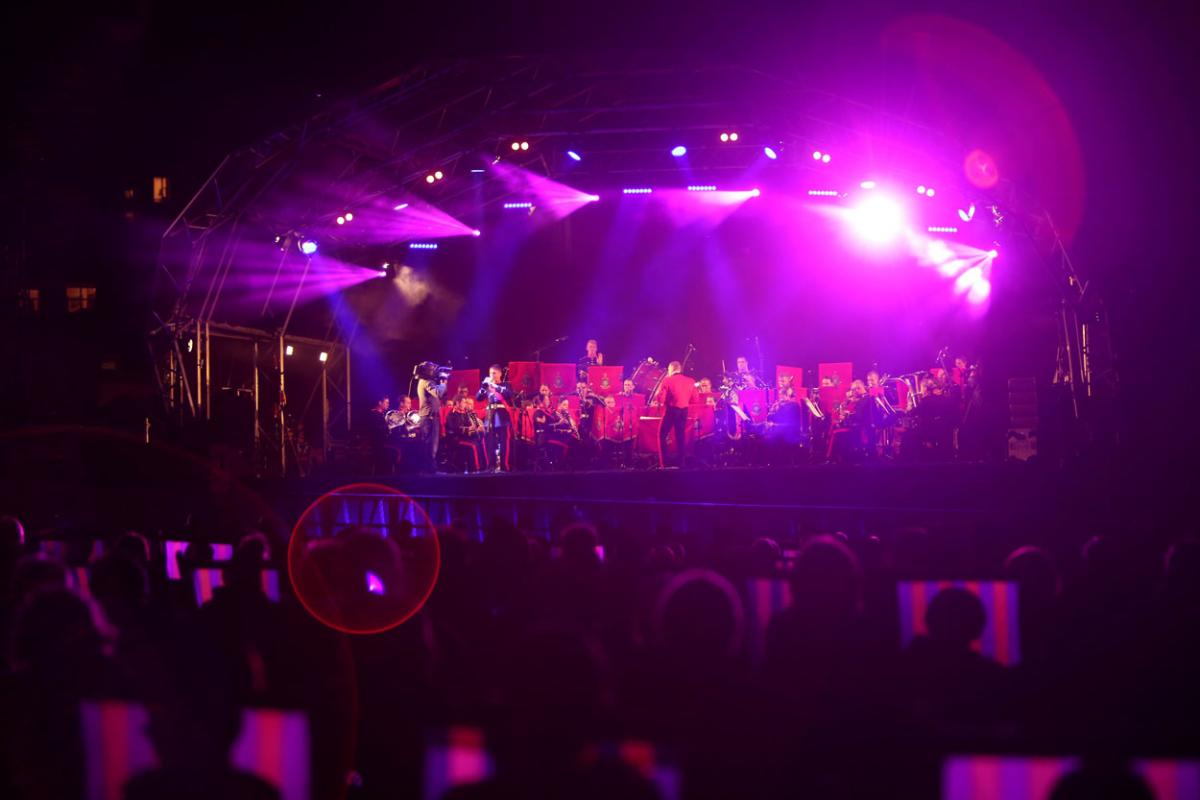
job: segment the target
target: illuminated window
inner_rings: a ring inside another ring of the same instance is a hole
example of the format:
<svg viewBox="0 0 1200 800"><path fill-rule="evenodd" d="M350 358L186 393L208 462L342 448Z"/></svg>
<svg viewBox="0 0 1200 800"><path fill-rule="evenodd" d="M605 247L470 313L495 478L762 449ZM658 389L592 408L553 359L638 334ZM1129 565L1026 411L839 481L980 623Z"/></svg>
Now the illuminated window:
<svg viewBox="0 0 1200 800"><path fill-rule="evenodd" d="M69 313L73 313L92 308L95 303L96 290L95 287L88 287L70 286L66 288L67 304L67 309Z"/></svg>
<svg viewBox="0 0 1200 800"><path fill-rule="evenodd" d="M22 309L37 313L40 309L40 290L36 288L29 288L27 289L22 289L18 291L18 306Z"/></svg>
<svg viewBox="0 0 1200 800"><path fill-rule="evenodd" d="M153 203L162 203L168 199L168 179L165 177L157 176L153 178Z"/></svg>

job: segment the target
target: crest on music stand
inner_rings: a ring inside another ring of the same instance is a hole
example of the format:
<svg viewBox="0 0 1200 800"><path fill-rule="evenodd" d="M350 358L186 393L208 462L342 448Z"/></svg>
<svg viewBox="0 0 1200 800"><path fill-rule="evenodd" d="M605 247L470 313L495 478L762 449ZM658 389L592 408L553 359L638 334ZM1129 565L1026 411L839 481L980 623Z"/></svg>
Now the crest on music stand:
<svg viewBox="0 0 1200 800"><path fill-rule="evenodd" d="M540 388L538 380L538 362L526 361L514 361L509 363L508 372L508 380L515 392L522 393L528 398L537 394Z"/></svg>
<svg viewBox="0 0 1200 800"><path fill-rule="evenodd" d="M595 393L604 396L614 394L621 389L623 366L590 366L587 371L589 384Z"/></svg>
<svg viewBox="0 0 1200 800"><path fill-rule="evenodd" d="M539 389L541 384L548 385L553 395L563 395L574 391L577 380L576 365L558 363L554 364L544 363L541 366Z"/></svg>

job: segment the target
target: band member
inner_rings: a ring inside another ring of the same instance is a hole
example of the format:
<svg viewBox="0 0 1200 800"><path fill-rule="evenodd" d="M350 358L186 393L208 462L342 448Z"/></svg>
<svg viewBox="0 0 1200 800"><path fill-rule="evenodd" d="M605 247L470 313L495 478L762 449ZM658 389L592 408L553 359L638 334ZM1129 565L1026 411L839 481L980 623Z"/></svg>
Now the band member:
<svg viewBox="0 0 1200 800"><path fill-rule="evenodd" d="M392 472L398 457L398 451L389 444L389 428L386 416L390 408L390 398L385 396L380 398L365 417L365 434L371 445L372 457L372 471L377 474Z"/></svg>
<svg viewBox="0 0 1200 800"><path fill-rule="evenodd" d="M756 371L750 368L748 360L745 356L738 356L735 361L736 371L734 383L736 389L757 389L766 388L766 385Z"/></svg>
<svg viewBox="0 0 1200 800"><path fill-rule="evenodd" d="M711 395L713 391L713 386L711 378L703 377L698 381L697 386L698 391L702 394Z"/></svg>
<svg viewBox="0 0 1200 800"><path fill-rule="evenodd" d="M676 448L676 466L683 467L685 458L685 436L688 408L696 392L695 380L682 374L682 364L678 361L672 361L668 366L668 374L663 380L653 403L664 406L664 414L659 434L660 467L666 467L666 453L668 438L674 433Z"/></svg>
<svg viewBox="0 0 1200 800"><path fill-rule="evenodd" d="M596 339L589 339L586 344L586 348L585 355L577 361L578 374L579 380L586 382L588 379L588 368L591 366L602 366L604 363L604 356L598 349L598 343Z"/></svg>
<svg viewBox="0 0 1200 800"><path fill-rule="evenodd" d="M803 429L804 418L793 387L787 386L781 390L779 398L768 413L764 435L768 457L771 462L794 463L799 453L799 447L804 440Z"/></svg>
<svg viewBox="0 0 1200 800"><path fill-rule="evenodd" d="M437 457L441 433L441 412L442 402L447 386L446 381L448 377L444 371L439 371L436 365L428 361L418 366L418 382L417 386L419 411L425 431L425 440L427 448L424 454L426 458L425 468L429 471L435 471L437 466Z"/></svg>
<svg viewBox="0 0 1200 800"><path fill-rule="evenodd" d="M446 424L447 442L452 450L448 460L453 466L461 453L465 459L465 466L468 471L478 471L487 464L484 452L485 442L485 424L476 413L474 399L467 397L458 401L451 412L447 416Z"/></svg>
<svg viewBox="0 0 1200 800"><path fill-rule="evenodd" d="M550 411L553 411L554 407L553 397L550 387L546 384L541 384L539 391L539 396L545 408Z"/></svg>
<svg viewBox="0 0 1200 800"><path fill-rule="evenodd" d="M486 403L487 437L487 459L490 464L494 459L496 470L510 470L510 454L513 432L513 421L510 411L514 394L510 384L503 380L503 368L498 364L492 364L475 398Z"/></svg>
<svg viewBox="0 0 1200 800"><path fill-rule="evenodd" d="M548 417L545 438L547 459L552 467L567 465L581 440L580 432L572 415L568 399L563 398L558 404L554 413Z"/></svg>
<svg viewBox="0 0 1200 800"><path fill-rule="evenodd" d="M826 456L831 460L847 462L856 462L862 460L867 454L866 432L869 422L869 407L870 401L864 381L855 378L852 382L845 400L839 403L835 409L833 425Z"/></svg>
<svg viewBox="0 0 1200 800"><path fill-rule="evenodd" d="M632 398L635 392L635 384L631 378L625 378L622 383L622 388L618 396L629 398Z"/></svg>
<svg viewBox="0 0 1200 800"><path fill-rule="evenodd" d="M867 372L865 387L866 385L867 394L871 396L877 396L883 394L883 388L880 374L877 370L873 369Z"/></svg>
<svg viewBox="0 0 1200 800"><path fill-rule="evenodd" d="M420 468L423 443L421 439L422 427L421 423L410 419L413 409L413 399L407 395L402 395L398 401L397 416L400 424L391 429L388 435L389 445L397 449L400 456L400 466L403 471L412 471Z"/></svg>

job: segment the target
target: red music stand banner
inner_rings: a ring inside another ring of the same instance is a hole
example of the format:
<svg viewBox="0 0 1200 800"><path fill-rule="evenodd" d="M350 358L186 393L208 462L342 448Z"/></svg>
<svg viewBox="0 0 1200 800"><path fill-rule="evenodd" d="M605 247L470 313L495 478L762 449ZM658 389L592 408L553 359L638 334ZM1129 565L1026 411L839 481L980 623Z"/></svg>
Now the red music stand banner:
<svg viewBox="0 0 1200 800"><path fill-rule="evenodd" d="M641 454L653 455L657 457L659 453L659 433L662 422L662 417L639 417L636 434L636 451Z"/></svg>
<svg viewBox="0 0 1200 800"><path fill-rule="evenodd" d="M747 389L738 391L739 404L754 423L761 423L766 421L769 410L769 403L766 391L761 389Z"/></svg>
<svg viewBox="0 0 1200 800"><path fill-rule="evenodd" d="M604 396L615 394L621 390L623 367L619 366L589 366L588 371L588 381L590 386L595 393Z"/></svg>
<svg viewBox="0 0 1200 800"><path fill-rule="evenodd" d="M540 369L540 380L539 385L547 385L553 395L559 396L574 392L577 381L577 368L575 364L549 363L542 363Z"/></svg>
<svg viewBox="0 0 1200 800"><path fill-rule="evenodd" d="M686 440L691 446L697 441L713 435L715 431L715 408L707 405L692 405L689 409L688 413L686 433Z"/></svg>
<svg viewBox="0 0 1200 800"><path fill-rule="evenodd" d="M443 402L450 402L457 395L460 386L466 386L468 395L474 398L481 384L481 374L479 369L465 369L463 370L453 370L448 379L446 392L443 398Z"/></svg>
<svg viewBox="0 0 1200 800"><path fill-rule="evenodd" d="M629 398L620 398L611 406L606 405L604 412L604 439L615 442L623 442L630 441L636 434L641 407L631 402L621 403L620 399L629 400Z"/></svg>
<svg viewBox="0 0 1200 800"><path fill-rule="evenodd" d="M538 363L531 361L511 361L508 366L508 381L516 393L523 393L526 398L531 398L537 395L540 389L538 370Z"/></svg>
<svg viewBox="0 0 1200 800"><path fill-rule="evenodd" d="M818 363L818 386L841 388L843 392L849 391L853 373L853 362L835 362L831 363Z"/></svg>
<svg viewBox="0 0 1200 800"><path fill-rule="evenodd" d="M782 388L786 385L790 385L798 390L804 387L803 371L802 367L786 366L780 365L776 367L776 381L775 388L778 389Z"/></svg>

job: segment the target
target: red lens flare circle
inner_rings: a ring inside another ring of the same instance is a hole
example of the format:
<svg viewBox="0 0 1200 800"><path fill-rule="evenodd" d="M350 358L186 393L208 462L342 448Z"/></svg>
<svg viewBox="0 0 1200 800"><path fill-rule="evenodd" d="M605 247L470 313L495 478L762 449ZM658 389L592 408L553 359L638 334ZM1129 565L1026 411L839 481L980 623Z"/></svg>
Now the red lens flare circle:
<svg viewBox="0 0 1200 800"><path fill-rule="evenodd" d="M963 168L965 176L972 185L982 189L990 189L998 183L1000 177L998 167L994 158L984 150L976 149L968 153L964 160Z"/></svg>
<svg viewBox="0 0 1200 800"><path fill-rule="evenodd" d="M340 487L321 496L302 513L293 529L288 548L288 572L298 600L314 618L331 628L349 634L381 633L402 624L420 610L434 589L440 568L440 548L434 525L420 504L398 490L380 484L360 483Z"/></svg>

